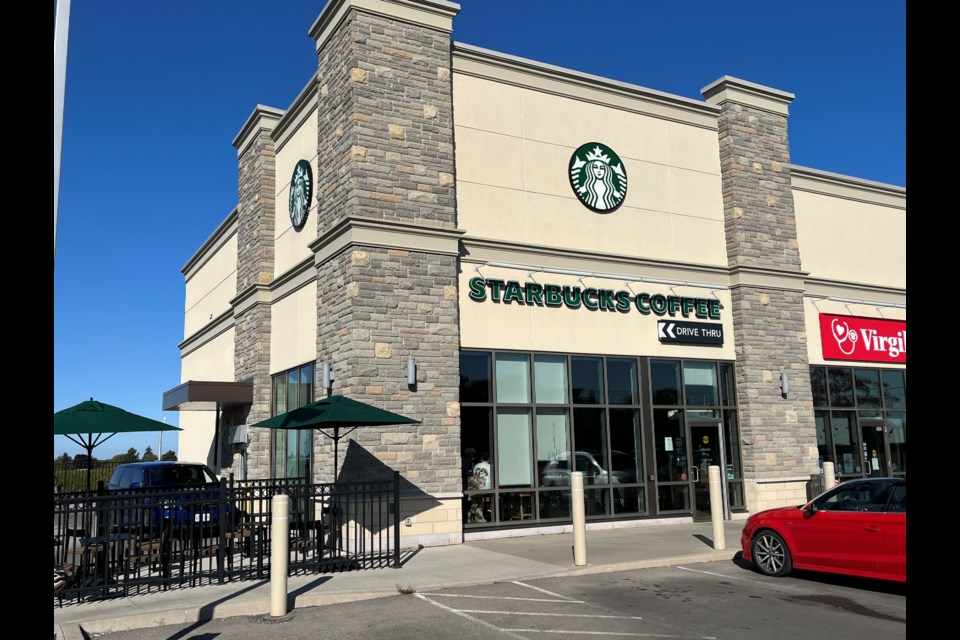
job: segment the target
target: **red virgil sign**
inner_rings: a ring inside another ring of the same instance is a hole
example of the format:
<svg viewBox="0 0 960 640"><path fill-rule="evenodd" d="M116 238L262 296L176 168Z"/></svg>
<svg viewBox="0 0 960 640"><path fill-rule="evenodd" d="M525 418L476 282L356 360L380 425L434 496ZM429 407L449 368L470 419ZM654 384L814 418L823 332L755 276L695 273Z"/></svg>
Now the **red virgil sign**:
<svg viewBox="0 0 960 640"><path fill-rule="evenodd" d="M825 359L850 360L889 363L906 363L907 341L906 321L820 314L819 319L820 324L822 353Z"/></svg>

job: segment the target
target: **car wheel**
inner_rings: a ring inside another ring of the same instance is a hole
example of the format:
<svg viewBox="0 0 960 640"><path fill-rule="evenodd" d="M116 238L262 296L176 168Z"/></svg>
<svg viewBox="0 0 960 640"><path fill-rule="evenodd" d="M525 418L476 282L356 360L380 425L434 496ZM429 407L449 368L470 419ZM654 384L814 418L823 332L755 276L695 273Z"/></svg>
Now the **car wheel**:
<svg viewBox="0 0 960 640"><path fill-rule="evenodd" d="M773 531L767 530L757 533L752 543L752 557L759 572L767 576L780 577L787 575L792 570L792 561L790 552L782 537Z"/></svg>

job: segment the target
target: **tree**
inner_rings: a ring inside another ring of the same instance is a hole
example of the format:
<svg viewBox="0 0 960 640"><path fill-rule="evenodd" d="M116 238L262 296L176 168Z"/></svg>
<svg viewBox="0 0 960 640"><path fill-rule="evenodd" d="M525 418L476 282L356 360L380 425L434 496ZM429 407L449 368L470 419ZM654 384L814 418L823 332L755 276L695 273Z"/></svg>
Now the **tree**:
<svg viewBox="0 0 960 640"><path fill-rule="evenodd" d="M151 447L147 446L144 452L141 457L141 461L148 462L156 461L158 458L153 452Z"/></svg>
<svg viewBox="0 0 960 640"><path fill-rule="evenodd" d="M55 460L55 462L63 465L68 464L72 461L72 457L67 453L63 453L60 457Z"/></svg>
<svg viewBox="0 0 960 640"><path fill-rule="evenodd" d="M165 461L177 461L177 455L173 450L169 450L161 456L160 460Z"/></svg>
<svg viewBox="0 0 960 640"><path fill-rule="evenodd" d="M130 448L126 453L122 454L115 455L111 460L113 462L124 463L135 462L139 461L139 455L138 451L134 448Z"/></svg>

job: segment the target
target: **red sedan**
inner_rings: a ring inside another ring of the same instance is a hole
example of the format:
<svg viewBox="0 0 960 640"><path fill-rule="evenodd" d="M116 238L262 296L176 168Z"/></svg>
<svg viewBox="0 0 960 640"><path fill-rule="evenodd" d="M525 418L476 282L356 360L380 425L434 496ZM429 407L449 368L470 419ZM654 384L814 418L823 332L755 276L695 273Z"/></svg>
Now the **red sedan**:
<svg viewBox="0 0 960 640"><path fill-rule="evenodd" d="M843 482L804 505L770 509L751 515L746 522L741 535L741 546L744 560L753 564L760 573L776 577L787 575L794 569L824 572L900 582L906 582L906 478L870 478Z"/></svg>

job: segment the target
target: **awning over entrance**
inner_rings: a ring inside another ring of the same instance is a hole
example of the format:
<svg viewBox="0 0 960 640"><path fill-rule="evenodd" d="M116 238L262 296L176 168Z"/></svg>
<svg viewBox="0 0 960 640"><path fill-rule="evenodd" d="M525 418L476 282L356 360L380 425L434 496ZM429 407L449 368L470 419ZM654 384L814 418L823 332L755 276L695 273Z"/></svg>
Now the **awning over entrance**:
<svg viewBox="0 0 960 640"><path fill-rule="evenodd" d="M188 381L163 393L162 411L200 411L204 410L213 411L232 405L241 404L252 405L253 389L253 382L192 381Z"/></svg>

